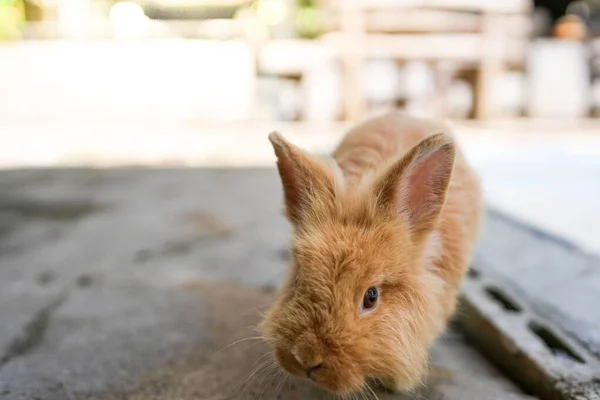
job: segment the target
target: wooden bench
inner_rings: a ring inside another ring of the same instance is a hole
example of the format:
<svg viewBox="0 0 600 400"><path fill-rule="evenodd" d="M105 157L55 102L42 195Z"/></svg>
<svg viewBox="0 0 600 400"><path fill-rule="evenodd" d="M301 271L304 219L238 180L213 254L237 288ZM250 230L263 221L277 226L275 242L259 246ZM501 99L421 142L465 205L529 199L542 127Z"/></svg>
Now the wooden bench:
<svg viewBox="0 0 600 400"><path fill-rule="evenodd" d="M511 68L523 68L531 23L529 14L533 7L531 0L386 0L323 0L322 5L328 8L331 16L329 28L323 39L331 42L333 48L338 49L344 72L344 113L347 120L355 120L363 117L367 110L366 100L360 86L362 68L368 59L393 59L398 61L423 60L430 62L435 71L436 79L432 107L435 114L444 114L443 96L451 80L451 72L446 67L449 62L458 63L471 73L474 89L474 117L483 119L495 117L496 113L490 102L492 82L505 70Z"/></svg>

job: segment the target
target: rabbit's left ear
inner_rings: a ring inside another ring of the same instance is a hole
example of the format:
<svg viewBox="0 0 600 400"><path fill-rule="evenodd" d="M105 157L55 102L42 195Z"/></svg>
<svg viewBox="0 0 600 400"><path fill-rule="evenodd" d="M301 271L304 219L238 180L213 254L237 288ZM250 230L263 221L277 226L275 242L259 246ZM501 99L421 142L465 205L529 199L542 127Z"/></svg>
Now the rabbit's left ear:
<svg viewBox="0 0 600 400"><path fill-rule="evenodd" d="M334 196L334 184L331 171L319 160L311 156L292 144L287 142L279 133L274 132L269 135L269 139L274 149L277 160L277 165L283 188L287 215L293 224L301 224L305 215L317 205L330 202Z"/></svg>
<svg viewBox="0 0 600 400"><path fill-rule="evenodd" d="M383 210L403 219L416 239L423 237L433 229L445 200L446 194L453 168L455 155L455 147L451 138L444 134L438 134L423 140L409 151L403 158L393 165L375 184L374 191L377 201L377 205Z"/></svg>

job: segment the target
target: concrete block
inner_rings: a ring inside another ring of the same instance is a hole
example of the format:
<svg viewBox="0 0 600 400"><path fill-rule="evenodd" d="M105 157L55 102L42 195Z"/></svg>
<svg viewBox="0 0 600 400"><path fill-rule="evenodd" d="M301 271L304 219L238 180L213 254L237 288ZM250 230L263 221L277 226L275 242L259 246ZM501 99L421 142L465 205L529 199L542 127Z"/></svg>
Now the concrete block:
<svg viewBox="0 0 600 400"><path fill-rule="evenodd" d="M539 312L535 301L515 287L508 281L474 269L463 284L461 310L458 315L459 324L471 343L475 345L510 377L529 392L544 399L571 400L581 399L592 400L600 399L600 361L550 319L546 318Z"/></svg>
<svg viewBox="0 0 600 400"><path fill-rule="evenodd" d="M480 269L494 273L511 280L516 287L527 293L537 302L547 304L562 313L600 327L600 315L597 311L597 304L600 304L600 262L597 256L586 253L567 241L500 213L490 210L476 253L475 261Z"/></svg>

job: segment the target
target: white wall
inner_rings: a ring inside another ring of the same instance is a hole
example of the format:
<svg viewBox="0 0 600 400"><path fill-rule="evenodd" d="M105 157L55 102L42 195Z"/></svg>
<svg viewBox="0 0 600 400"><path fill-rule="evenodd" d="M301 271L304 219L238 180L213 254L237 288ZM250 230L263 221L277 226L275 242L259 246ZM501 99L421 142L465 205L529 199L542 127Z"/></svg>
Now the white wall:
<svg viewBox="0 0 600 400"><path fill-rule="evenodd" d="M249 48L244 43L235 41L223 42L179 40L129 42L107 41L85 42L70 41L48 42L25 42L0 45L0 121L37 119L41 120L156 120L184 119L239 120L248 118L252 111L255 94L254 86L255 74L253 58Z"/></svg>

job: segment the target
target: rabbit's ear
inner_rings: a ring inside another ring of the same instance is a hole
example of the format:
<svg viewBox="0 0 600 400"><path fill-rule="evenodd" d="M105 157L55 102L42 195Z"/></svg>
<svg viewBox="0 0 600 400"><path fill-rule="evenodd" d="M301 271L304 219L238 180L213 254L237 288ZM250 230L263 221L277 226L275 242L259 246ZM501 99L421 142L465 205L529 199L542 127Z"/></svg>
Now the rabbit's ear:
<svg viewBox="0 0 600 400"><path fill-rule="evenodd" d="M390 212L404 220L415 238L422 237L433 229L445 200L447 190L454 165L455 149L452 139L446 134L438 134L425 139L415 146L400 160L394 164L390 168L375 184L374 193L377 199L377 204L386 212Z"/></svg>
<svg viewBox="0 0 600 400"><path fill-rule="evenodd" d="M331 171L327 168L326 164L315 158L288 142L278 132L274 132L269 135L269 139L274 149L277 160L277 166L283 187L287 217L295 224L301 224L305 214L318 204L329 203L334 197L334 185Z"/></svg>

